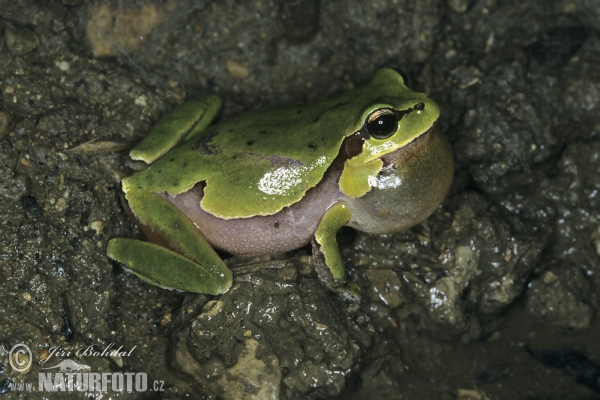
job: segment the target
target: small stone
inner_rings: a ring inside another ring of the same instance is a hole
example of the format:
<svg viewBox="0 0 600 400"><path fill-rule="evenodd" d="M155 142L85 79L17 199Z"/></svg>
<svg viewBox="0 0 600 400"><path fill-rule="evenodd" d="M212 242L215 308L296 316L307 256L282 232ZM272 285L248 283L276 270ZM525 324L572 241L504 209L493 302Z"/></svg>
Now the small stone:
<svg viewBox="0 0 600 400"><path fill-rule="evenodd" d="M63 71L68 71L70 67L69 63L65 61L62 61L58 63L58 68Z"/></svg>
<svg viewBox="0 0 600 400"><path fill-rule="evenodd" d="M65 187L64 175L61 172L58 186L58 190L60 191L63 191Z"/></svg>
<svg viewBox="0 0 600 400"><path fill-rule="evenodd" d="M228 73L232 76L237 79L243 79L249 76L249 72L248 68L229 58L226 62L226 66Z"/></svg>
<svg viewBox="0 0 600 400"><path fill-rule="evenodd" d="M558 281L558 278L556 274L555 274L551 271L546 271L543 276L542 279L543 283L546 285L550 285Z"/></svg>
<svg viewBox="0 0 600 400"><path fill-rule="evenodd" d="M161 326L165 327L166 326L171 323L172 317L172 311L171 309L167 309L164 313L162 317L160 322Z"/></svg>
<svg viewBox="0 0 600 400"><path fill-rule="evenodd" d="M316 330L321 332L325 331L329 329L330 328L326 325L318 323L315 323L315 326Z"/></svg>
<svg viewBox="0 0 600 400"><path fill-rule="evenodd" d="M401 281L393 270L387 269L370 269L365 271L367 278L371 284L369 288L369 297L374 301L381 301L392 309L400 306L403 302L400 292Z"/></svg>
<svg viewBox="0 0 600 400"><path fill-rule="evenodd" d="M142 106L147 106L147 103L146 96L143 95L138 97L135 100L135 105Z"/></svg>
<svg viewBox="0 0 600 400"><path fill-rule="evenodd" d="M8 49L13 55L22 55L30 52L39 46L39 37L33 32L25 28L19 27L9 22L6 24L5 37L5 42Z"/></svg>
<svg viewBox="0 0 600 400"><path fill-rule="evenodd" d="M59 198L56 203L55 206L56 211L61 212L65 210L66 206L66 199L63 198Z"/></svg>
<svg viewBox="0 0 600 400"><path fill-rule="evenodd" d="M100 235L102 233L103 227L103 221L97 220L90 222L90 224L89 225L91 229L95 231L97 235Z"/></svg>
<svg viewBox="0 0 600 400"><path fill-rule="evenodd" d="M206 315L210 317L214 317L215 316L220 312L224 305L224 301L222 301L213 300L206 303L202 310L204 315Z"/></svg>

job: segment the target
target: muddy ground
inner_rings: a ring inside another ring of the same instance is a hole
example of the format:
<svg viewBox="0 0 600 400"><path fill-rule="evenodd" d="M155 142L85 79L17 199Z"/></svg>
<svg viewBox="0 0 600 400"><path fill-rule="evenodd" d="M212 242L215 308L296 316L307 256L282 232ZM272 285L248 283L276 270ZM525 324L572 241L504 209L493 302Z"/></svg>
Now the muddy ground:
<svg viewBox="0 0 600 400"><path fill-rule="evenodd" d="M7 398L45 398L49 392L36 392L42 369L69 358L95 372L144 372L148 378L148 391L91 393L104 398L241 398L519 399L588 399L600 397L599 297L600 279L600 4L598 0L508 1L482 0L414 1L102 1L0 1L0 392ZM345 231L339 237L349 277L362 287L363 301L349 304L323 287L311 267L308 247L284 256L289 266L280 269L267 268L239 277L230 292L216 297L169 292L144 283L107 258L106 243L112 237L142 237L121 206L119 180L134 170L126 152L158 119L187 98L214 92L225 100L222 117L276 105L319 101L368 81L379 67L400 67L409 75L414 89L425 92L441 106L440 125L454 144L456 173L449 197L429 219L405 233L380 237ZM25 343L32 351L32 369L20 374L10 366L9 353L15 344ZM123 346L121 355L75 354L91 346L98 351ZM85 397L56 384L51 398ZM34 392L17 391L19 383L34 383Z"/></svg>

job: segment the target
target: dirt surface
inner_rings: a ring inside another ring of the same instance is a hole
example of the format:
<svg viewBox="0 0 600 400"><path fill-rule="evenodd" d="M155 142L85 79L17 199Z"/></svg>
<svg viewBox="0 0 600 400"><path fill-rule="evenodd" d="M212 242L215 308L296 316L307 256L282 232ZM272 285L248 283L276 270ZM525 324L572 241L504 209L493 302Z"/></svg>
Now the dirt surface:
<svg viewBox="0 0 600 400"><path fill-rule="evenodd" d="M147 373L148 390L92 392L105 398L238 398L525 399L591 399L600 396L599 288L600 284L600 39L598 31L600 4L597 0L509 1L260 1L18 1L0 0L0 321L0 393L9 399L86 396L67 392L65 383L51 382L56 393L38 392L38 376L67 358L88 367L94 373ZM367 82L379 67L400 67L409 75L414 89L428 93L442 108L441 126L453 143L457 170L449 197L429 219L405 233L380 237L345 231L338 236L350 279L360 284L364 300L350 305L321 285L311 267L308 247L288 255L286 268L266 268L238 277L229 293L216 297L174 293L148 285L109 260L104 249L112 237L142 237L121 206L119 180L138 166L127 160L127 150L175 105L200 94L215 93L224 99L223 116L277 105L318 101ZM18 342L31 348L32 369L19 374L10 366L9 353ZM33 392L25 393L21 383L33 383ZM100 354L112 346L119 354Z"/></svg>

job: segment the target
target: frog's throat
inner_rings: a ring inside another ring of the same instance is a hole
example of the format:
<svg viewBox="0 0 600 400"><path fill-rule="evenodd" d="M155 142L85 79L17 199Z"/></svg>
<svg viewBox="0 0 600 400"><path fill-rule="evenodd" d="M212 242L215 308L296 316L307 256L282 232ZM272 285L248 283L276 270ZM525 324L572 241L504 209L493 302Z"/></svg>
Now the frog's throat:
<svg viewBox="0 0 600 400"><path fill-rule="evenodd" d="M451 146L446 137L438 128L418 138L409 147L382 157L385 166L380 175L371 182L372 190L363 197L349 199L348 203L354 216L348 225L359 230L374 234L385 234L401 231L411 227L423 220L435 211L446 195L451 185L454 168Z"/></svg>
<svg viewBox="0 0 600 400"><path fill-rule="evenodd" d="M389 159L398 160L413 153L415 149L428 138L435 128L435 122L431 127L422 134L415 137L408 141L399 148L392 148L387 151L383 152L377 157L362 158L360 154L345 161L343 171L339 183L342 193L351 198L360 198L370 191L372 187L369 181L377 176L381 172L382 168L390 163ZM369 145L366 141L363 145Z"/></svg>

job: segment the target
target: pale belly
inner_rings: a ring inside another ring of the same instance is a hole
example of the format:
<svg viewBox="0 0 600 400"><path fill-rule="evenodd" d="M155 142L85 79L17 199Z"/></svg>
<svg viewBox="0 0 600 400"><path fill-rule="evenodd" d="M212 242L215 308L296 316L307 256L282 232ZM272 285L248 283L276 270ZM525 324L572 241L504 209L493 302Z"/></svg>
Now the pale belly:
<svg viewBox="0 0 600 400"><path fill-rule="evenodd" d="M303 246L309 243L314 234L321 219L329 207L339 201L344 201L345 197L339 189L337 182L340 174L328 172L320 184L309 190L301 201L285 208L273 215L224 220L208 213L201 208L200 204L203 194L202 187L198 186L192 190L174 197L162 195L168 200L188 216L188 217L212 246L235 255L250 256L256 256L283 253Z"/></svg>

